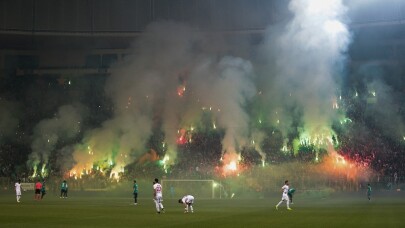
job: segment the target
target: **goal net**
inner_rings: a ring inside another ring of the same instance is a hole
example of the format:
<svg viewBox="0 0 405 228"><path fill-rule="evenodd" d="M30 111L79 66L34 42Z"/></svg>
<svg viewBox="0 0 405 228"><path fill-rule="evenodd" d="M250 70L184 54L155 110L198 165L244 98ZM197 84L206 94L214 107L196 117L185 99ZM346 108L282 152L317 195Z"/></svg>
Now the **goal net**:
<svg viewBox="0 0 405 228"><path fill-rule="evenodd" d="M215 198L215 188L217 184L214 180L203 180L181 179L166 179L161 181L162 186L164 193L165 198L174 198L178 199L186 195L192 195L197 198L202 199L211 199Z"/></svg>

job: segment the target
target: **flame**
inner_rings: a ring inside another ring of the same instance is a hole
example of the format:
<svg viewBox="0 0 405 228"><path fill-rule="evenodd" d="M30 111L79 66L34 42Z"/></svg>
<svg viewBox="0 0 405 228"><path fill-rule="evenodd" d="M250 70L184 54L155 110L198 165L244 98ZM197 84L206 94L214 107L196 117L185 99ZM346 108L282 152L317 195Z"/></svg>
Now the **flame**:
<svg viewBox="0 0 405 228"><path fill-rule="evenodd" d="M236 171L237 169L237 163L235 161L231 161L228 165L225 166L225 168L232 171Z"/></svg>
<svg viewBox="0 0 405 228"><path fill-rule="evenodd" d="M368 168L369 167L360 166L358 165L354 162L349 160L335 151L333 151L329 153L329 155L325 158L324 158L321 165L324 171L336 176L341 176L343 175L352 180L356 179L360 176L362 176L366 175Z"/></svg>
<svg viewBox="0 0 405 228"><path fill-rule="evenodd" d="M187 129L181 128L183 129L178 130L178 134L179 136L176 141L177 144L179 145L183 145L190 141L191 139L191 133L186 130ZM195 128L191 127L191 131L195 130L193 129Z"/></svg>
<svg viewBox="0 0 405 228"><path fill-rule="evenodd" d="M183 97L186 90L186 89L185 85L179 85L177 88L177 93L179 97Z"/></svg>
<svg viewBox="0 0 405 228"><path fill-rule="evenodd" d="M231 152L229 153L225 153L220 159L221 164L222 162L222 167L217 167L217 169L220 175L223 176L227 176L234 175L239 176L240 172L245 168L241 166L240 160L241 162L241 155L236 153L237 152Z"/></svg>

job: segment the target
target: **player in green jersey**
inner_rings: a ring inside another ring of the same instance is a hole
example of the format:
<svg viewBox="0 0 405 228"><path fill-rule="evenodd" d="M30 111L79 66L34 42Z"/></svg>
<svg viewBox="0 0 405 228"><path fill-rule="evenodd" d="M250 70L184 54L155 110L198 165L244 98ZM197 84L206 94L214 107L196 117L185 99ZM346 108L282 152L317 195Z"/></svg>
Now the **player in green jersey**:
<svg viewBox="0 0 405 228"><path fill-rule="evenodd" d="M368 183L367 188L367 195L369 202L371 199L371 192L372 192L371 188L370 183Z"/></svg>
<svg viewBox="0 0 405 228"><path fill-rule="evenodd" d="M68 189L68 185L66 181L67 180L64 180L61 185L61 193L60 198L67 198L68 196L67 197Z"/></svg>
<svg viewBox="0 0 405 228"><path fill-rule="evenodd" d="M134 205L137 205L138 189L138 185L135 179L134 182L133 189L134 201Z"/></svg>
<svg viewBox="0 0 405 228"><path fill-rule="evenodd" d="M46 193L45 180L43 180L41 191L41 201Z"/></svg>
<svg viewBox="0 0 405 228"><path fill-rule="evenodd" d="M291 204L293 204L293 195L295 191L295 189L294 188L290 188L288 191L288 193L287 193L289 197L290 203Z"/></svg>

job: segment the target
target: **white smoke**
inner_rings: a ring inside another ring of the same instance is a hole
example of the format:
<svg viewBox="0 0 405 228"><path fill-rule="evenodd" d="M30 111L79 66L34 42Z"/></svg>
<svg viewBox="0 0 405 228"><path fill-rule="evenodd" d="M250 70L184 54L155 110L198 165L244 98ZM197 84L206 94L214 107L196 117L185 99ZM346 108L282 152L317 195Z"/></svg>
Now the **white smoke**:
<svg viewBox="0 0 405 228"><path fill-rule="evenodd" d="M104 123L101 128L93 130L87 133L82 145L78 146L74 156L77 163L75 169L79 171L85 169L98 161L111 160L114 167L114 172L131 163L150 149L145 146L152 133L152 128L159 128L163 131L165 138L163 143L166 147L165 164L170 165L175 163L177 155L177 140L179 136L180 129L191 128L199 123L203 107L212 107L216 112L214 116L219 127L224 128L226 132L222 145L225 150L235 150L239 144L244 144L247 139L249 118L244 109L245 104L255 93L255 87L252 81L253 69L251 63L240 58L223 55L209 42L210 38L200 31L188 27L183 25L170 22L159 22L149 26L145 34L138 39L132 50L133 55L126 58L125 61L116 65L110 78L107 83L106 91L112 99L114 107L114 117ZM120 152L113 152L117 146L112 145L118 145ZM119 159L122 153L125 159Z"/></svg>
<svg viewBox="0 0 405 228"><path fill-rule="evenodd" d="M275 63L271 71L275 76L271 83L266 90L270 105L273 110L277 110L280 123L279 127L284 134L288 133L291 122L294 118L292 108L298 105L302 111L302 117L303 128L300 132L311 137L319 137L326 134L330 134L330 128L336 112L332 109L338 87L336 75L339 75L348 45L351 37L346 25L344 24L346 9L341 0L292 0L288 6L293 15L292 19L283 29L270 28L267 34L266 50ZM271 122L275 122L274 118L270 120Z"/></svg>
<svg viewBox="0 0 405 228"><path fill-rule="evenodd" d="M32 152L29 156L28 164L34 169L34 174L35 176L40 164L42 164L42 176L46 176L45 168L48 164L49 159L52 153L54 153L59 142L60 143L65 144L69 140L73 139L80 134L84 113L82 105L66 105L60 107L54 117L49 119L44 119L37 124L34 129L33 140L31 146Z"/></svg>
<svg viewBox="0 0 405 228"><path fill-rule="evenodd" d="M210 107L216 112L217 120L217 125L225 129L225 135L222 142L223 150L231 153L236 152L239 148L247 143L249 130L249 116L245 110L247 102L256 94L256 88L253 82L253 68L250 62L240 58L230 57L223 57L218 63L211 61L201 65L196 69L192 83L195 87L194 89L202 103Z"/></svg>

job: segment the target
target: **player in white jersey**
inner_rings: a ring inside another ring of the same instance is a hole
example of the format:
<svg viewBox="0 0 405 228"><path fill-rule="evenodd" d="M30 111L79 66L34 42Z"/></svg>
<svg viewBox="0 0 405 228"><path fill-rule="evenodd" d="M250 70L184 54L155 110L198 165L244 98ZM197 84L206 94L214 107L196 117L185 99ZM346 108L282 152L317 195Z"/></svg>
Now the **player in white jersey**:
<svg viewBox="0 0 405 228"><path fill-rule="evenodd" d="M289 186L288 179L287 181L286 179L285 184L282 188L282 198L280 202L276 205L276 210L278 210L278 206L285 201L287 205L287 210L293 210L289 207L289 203L290 201L288 196Z"/></svg>
<svg viewBox="0 0 405 228"><path fill-rule="evenodd" d="M185 210L184 213L188 213L190 208L191 213L193 213L193 206L192 206L194 202L194 197L191 195L187 195L183 197L182 198L181 200L180 198L178 202L184 205L185 206Z"/></svg>
<svg viewBox="0 0 405 228"><path fill-rule="evenodd" d="M161 214L159 213L163 212L164 214L164 208L162 202L163 201L162 194L162 186L160 184L158 179L156 178L155 177L155 182L153 186L154 192L154 200L156 207L157 213Z"/></svg>
<svg viewBox="0 0 405 228"><path fill-rule="evenodd" d="M20 202L21 194L21 187L20 180L19 180L15 183L15 187L16 195L17 202Z"/></svg>

